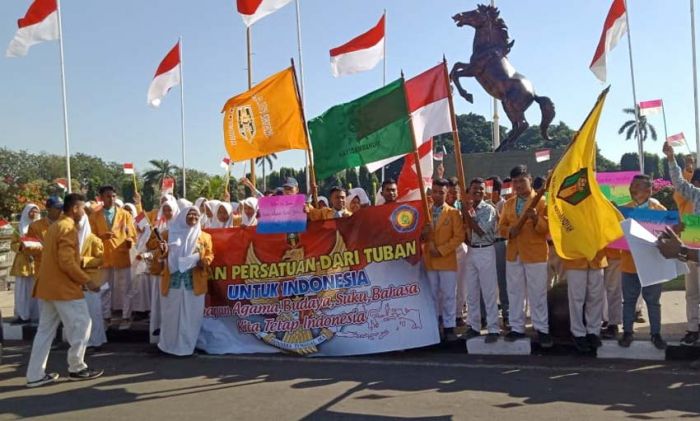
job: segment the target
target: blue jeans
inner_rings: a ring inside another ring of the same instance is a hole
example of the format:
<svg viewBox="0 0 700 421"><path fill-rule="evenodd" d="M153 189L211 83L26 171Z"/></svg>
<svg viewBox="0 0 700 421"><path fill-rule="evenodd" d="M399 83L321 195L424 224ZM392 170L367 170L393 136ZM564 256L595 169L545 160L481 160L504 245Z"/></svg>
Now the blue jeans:
<svg viewBox="0 0 700 421"><path fill-rule="evenodd" d="M623 309L623 326L624 332L634 332L633 326L635 318L635 309L637 300L641 292L643 298L646 304L648 312L651 335L660 334L661 326L661 310L660 299L662 291L662 284L656 284L642 288L638 275L622 272L622 279Z"/></svg>

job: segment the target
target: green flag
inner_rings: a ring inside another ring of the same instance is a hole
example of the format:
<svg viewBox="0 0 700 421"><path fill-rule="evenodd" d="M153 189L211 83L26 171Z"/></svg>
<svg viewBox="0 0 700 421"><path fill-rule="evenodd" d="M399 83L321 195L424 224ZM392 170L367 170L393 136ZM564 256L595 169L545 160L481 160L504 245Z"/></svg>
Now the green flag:
<svg viewBox="0 0 700 421"><path fill-rule="evenodd" d="M323 179L341 170L360 166L394 156L406 154L414 150L414 143L409 125L410 121L406 99L403 79L399 79L352 102L335 106L320 116L309 121L308 125L314 153L314 164L318 178Z"/></svg>

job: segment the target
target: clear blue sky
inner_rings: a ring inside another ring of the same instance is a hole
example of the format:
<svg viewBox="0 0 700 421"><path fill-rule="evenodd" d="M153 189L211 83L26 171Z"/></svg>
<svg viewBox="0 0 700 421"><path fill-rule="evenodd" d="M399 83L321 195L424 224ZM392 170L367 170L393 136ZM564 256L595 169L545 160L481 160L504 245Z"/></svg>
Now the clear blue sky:
<svg viewBox="0 0 700 421"><path fill-rule="evenodd" d="M214 173L220 171L219 163L224 153L220 109L228 98L246 89L245 27L235 10L235 0L180 1L164 0L79 1L63 0L62 5L72 151L97 155L109 161L134 162L138 170L155 157L180 163L180 125L179 90L172 90L157 111L146 106L146 92L158 63L182 34L183 38L188 167ZM348 101L380 86L382 79L381 65L372 71L336 79L330 73L328 50L370 28L387 8L388 80L398 78L402 68L409 77L437 63L445 53L449 63L469 60L473 30L454 26L451 15L474 8L478 2L459 0L301 0L307 115L309 119L338 103ZM588 69L611 1L605 0L498 0L498 5L516 43L509 58L515 67L533 82L539 95L550 96L556 105L558 119L577 129L603 87ZM669 134L684 131L694 150L694 128L689 6L687 1L649 0L628 0L639 100L663 98L667 108ZM57 41L34 46L26 58L0 60L0 145L14 148L63 154L63 138ZM617 161L623 153L636 151L635 143L617 135L617 129L626 117L620 110L632 104L626 37L608 58L608 81L613 85L598 132L598 143L607 157ZM253 26L255 82L289 65L289 59L297 56L294 3ZM16 19L25 13L30 0L5 0L0 3L0 38L3 52L16 30ZM476 112L491 118L490 99L473 79L464 85L476 98L473 106L456 97L457 112ZM280 154L280 162L288 166L303 166L303 153L294 151ZM534 105L526 115L531 123L539 123L539 111ZM650 152L660 153L661 142L646 142ZM663 122L659 116L651 119L663 138ZM233 175L239 175L243 167L236 164Z"/></svg>

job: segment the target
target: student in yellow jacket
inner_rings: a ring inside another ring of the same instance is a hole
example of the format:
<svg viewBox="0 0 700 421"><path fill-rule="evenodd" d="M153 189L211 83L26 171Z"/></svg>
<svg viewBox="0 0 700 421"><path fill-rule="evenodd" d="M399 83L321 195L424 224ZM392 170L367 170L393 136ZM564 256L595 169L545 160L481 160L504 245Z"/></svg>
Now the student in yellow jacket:
<svg viewBox="0 0 700 421"><path fill-rule="evenodd" d="M196 207L192 206L182 210L168 231L163 237L164 242L159 245L160 253L164 259L164 266L161 293L162 319L158 346L161 351L178 356L185 356L193 354L203 321L205 297L208 287L209 267L214 257L211 235L202 231L199 221L200 213Z"/></svg>
<svg viewBox="0 0 700 421"><path fill-rule="evenodd" d="M40 219L40 209L34 203L30 203L24 206L19 223L18 230L13 239L11 245L11 249L16 254L9 275L14 277L14 307L15 317L12 321L13 324L23 324L38 320L39 312L37 301L32 296L32 292L35 280L34 265L34 258L29 250L42 250L38 241L22 241L22 237L26 237L30 224Z"/></svg>
<svg viewBox="0 0 700 421"><path fill-rule="evenodd" d="M508 239L506 254L506 270L510 323L512 330L506 335L505 340L514 341L525 337L525 311L524 304L527 296L530 308L533 326L538 333L540 345L546 348L554 345L549 332L547 297L547 263L549 252L547 240L548 224L546 219L545 202L543 196L531 209L531 205L536 195L532 187L532 178L525 165L519 165L510 171L515 196L508 199L503 208L500 219L499 228L501 236ZM521 229L518 226L518 222L523 214L527 217Z"/></svg>
<svg viewBox="0 0 700 421"><path fill-rule="evenodd" d="M454 330L456 323L457 263L456 251L465 239L465 233L462 218L460 212L445 202L449 182L444 179L435 179L432 184L431 195L433 203L431 207L432 226L426 225L423 234L423 258L437 315L441 315L444 329L445 340L449 342L458 340Z"/></svg>
<svg viewBox="0 0 700 421"><path fill-rule="evenodd" d="M116 189L111 186L102 186L99 190L100 197L103 203L102 209L93 213L89 219L92 231L95 235L103 241L104 249L104 259L103 272L105 283L110 287L102 292L102 305L104 318L109 320L113 310L122 310L122 324L119 329L128 329L131 320L129 291L131 290L131 264L130 249L135 243L137 233L133 218L129 212L116 206Z"/></svg>
<svg viewBox="0 0 700 421"><path fill-rule="evenodd" d="M308 216L310 221L329 220L349 217L353 214L346 208L346 191L342 188L337 186L330 189L330 198L331 206L322 208L308 208Z"/></svg>
<svg viewBox="0 0 700 421"><path fill-rule="evenodd" d="M642 287L631 252L623 250L621 259L623 306L623 335L619 340L619 345L623 347L629 347L634 339L634 332L633 325L636 317L635 313L637 300L641 294L646 304L649 317L651 340L657 349L666 349L666 343L662 338L660 333L661 327L661 307L660 300L663 283ZM658 210L667 210L657 200L651 197L652 191L652 179L647 175L636 175L633 179L630 186L630 194L632 201L624 205L624 207Z"/></svg>
<svg viewBox="0 0 700 421"><path fill-rule="evenodd" d="M88 274L82 269L78 241L77 225L84 214L85 199L82 195L73 193L65 197L63 214L58 221L51 225L45 237L41 270L34 289L34 296L41 300L39 325L33 342L31 354L27 370L27 387L35 387L54 382L58 378L58 374L45 372L49 351L59 323L63 324L70 347L67 352L69 379L74 380L84 380L96 378L103 374L101 370L90 370L83 360L90 332L91 323L87 305L84 296L84 287L98 292L99 287L92 283Z"/></svg>

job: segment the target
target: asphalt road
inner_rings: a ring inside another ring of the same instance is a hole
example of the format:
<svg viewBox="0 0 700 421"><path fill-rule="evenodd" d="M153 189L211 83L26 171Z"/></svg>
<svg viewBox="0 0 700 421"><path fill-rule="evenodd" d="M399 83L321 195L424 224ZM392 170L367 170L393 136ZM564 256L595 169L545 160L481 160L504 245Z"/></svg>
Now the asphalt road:
<svg viewBox="0 0 700 421"><path fill-rule="evenodd" d="M569 419L574 420L623 418L642 419L675 419L700 417L700 372L681 362L613 362L573 356L479 357L447 350L423 350L360 358L306 359L281 356L200 356L182 359L163 356L142 345L110 344L101 352L87 357L91 366L106 369L105 377L89 382L70 382L63 378L59 383L35 389L25 389L24 378L29 349L27 345L17 344L6 349L0 373L0 420L50 416L52 420L82 420L233 419L237 420L362 419L372 420L397 419L447 420L451 419L556 420ZM48 368L65 375L65 351L55 351L50 358Z"/></svg>

